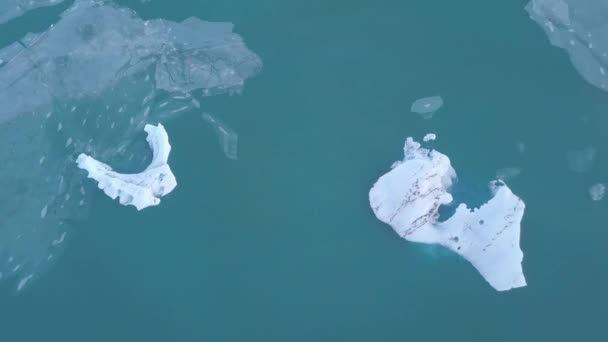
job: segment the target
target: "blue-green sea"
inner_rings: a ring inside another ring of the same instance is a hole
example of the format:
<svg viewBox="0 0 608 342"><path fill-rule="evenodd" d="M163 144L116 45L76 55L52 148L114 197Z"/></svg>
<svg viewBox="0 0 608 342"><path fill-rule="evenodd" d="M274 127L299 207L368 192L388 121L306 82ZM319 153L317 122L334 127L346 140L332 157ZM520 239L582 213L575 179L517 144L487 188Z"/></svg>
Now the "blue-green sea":
<svg viewBox="0 0 608 342"><path fill-rule="evenodd" d="M589 194L590 185L608 182L608 94L584 80L563 50L552 46L541 28L524 10L527 1L349 0L278 1L210 0L114 1L118 6L132 8L140 18L179 22L191 16L214 22L231 22L248 49L258 55L263 65L239 90L202 98L201 105L163 123L171 141L170 164L179 185L156 206L139 211L110 200L90 179L83 181L91 197L85 213L73 221L62 251L23 291L15 293L13 280L0 281L0 341L110 342L339 341L608 341L608 211L607 200L593 201ZM368 200L369 189L403 154L403 143L409 135L418 139L430 132L438 134L432 146L449 157L462 183L481 188L504 167L516 167L522 171L507 184L527 204L520 231L527 287L497 293L468 262L442 248L406 242L375 217ZM67 1L58 5L38 8L0 25L0 48L9 46L31 32L46 32L74 2ZM238 133L238 160L226 159L214 130L201 116L210 112ZM410 112L410 104L420 97L440 95L445 105L429 120ZM593 147L593 164L583 173L569 167L568 152ZM128 135L142 147L135 152L145 153L144 133ZM0 232L6 228L0 218ZM12 242L0 241L1 248Z"/></svg>

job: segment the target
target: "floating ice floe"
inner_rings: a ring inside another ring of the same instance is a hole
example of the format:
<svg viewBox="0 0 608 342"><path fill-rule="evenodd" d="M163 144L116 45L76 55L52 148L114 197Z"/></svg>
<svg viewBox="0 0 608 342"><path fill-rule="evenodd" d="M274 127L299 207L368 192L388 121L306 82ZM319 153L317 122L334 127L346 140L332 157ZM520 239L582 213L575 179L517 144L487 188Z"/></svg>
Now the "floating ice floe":
<svg viewBox="0 0 608 342"><path fill-rule="evenodd" d="M518 167L506 167L504 168L498 169L496 172L496 178L503 181L507 181L512 179L515 178L521 174L521 169Z"/></svg>
<svg viewBox="0 0 608 342"><path fill-rule="evenodd" d="M370 191L369 196L370 204L377 218L391 226L402 238L413 242L442 245L466 259L476 268L489 284L499 291L526 286L521 263L524 256L519 246L520 236L520 223L524 213L525 205L521 199L514 195L506 184L500 181L492 181L489 185L494 197L477 209L470 209L464 204L458 205L454 214L444 222L439 222L439 206L451 204L453 199L449 189L456 176L448 157L437 151L423 148L411 138L407 138L404 149L405 156L402 162L393 164L393 169L379 178Z"/></svg>
<svg viewBox="0 0 608 342"><path fill-rule="evenodd" d="M573 171L579 173L583 173L589 171L593 166L595 158L596 152L595 148L591 146L586 147L581 149L575 149L567 151L567 160L569 168Z"/></svg>
<svg viewBox="0 0 608 342"><path fill-rule="evenodd" d="M425 142L434 141L436 138L436 134L432 133L430 133L426 134L423 138L424 143Z"/></svg>
<svg viewBox="0 0 608 342"><path fill-rule="evenodd" d="M605 0L532 0L527 4L526 9L531 19L544 29L552 45L566 50L573 65L586 81L600 89L607 90L608 82L606 71L608 67L608 7Z"/></svg>
<svg viewBox="0 0 608 342"><path fill-rule="evenodd" d="M16 288L18 281L30 274L34 275L25 287L30 286L61 253L68 243L53 243L65 233L70 237L75 226L88 217L91 191L83 191L89 185L84 174L74 163L79 154L84 153L119 170L129 172L143 170L150 162L149 147L141 135L146 123L160 123L188 112L184 107L195 108L208 96L226 93L238 93L248 79L258 73L262 66L260 58L249 49L230 23L214 23L192 18L177 22L161 19L143 20L133 11L109 1L75 0L54 25L43 32L28 34L0 49L0 164L0 218L0 274Z"/></svg>
<svg viewBox="0 0 608 342"><path fill-rule="evenodd" d="M238 134L232 129L220 120L208 113L203 113L202 117L204 121L210 124L215 132L218 138L219 143L226 157L230 159L235 160L238 158L238 154L237 150L238 146Z"/></svg>
<svg viewBox="0 0 608 342"><path fill-rule="evenodd" d="M412 103L410 110L415 113L420 114L425 118L431 118L436 111L440 109L443 105L443 99L439 96L432 96L430 97L420 98Z"/></svg>
<svg viewBox="0 0 608 342"><path fill-rule="evenodd" d="M133 205L139 210L152 206L158 205L161 197L171 192L178 184L168 164L168 159L171 148L166 131L162 125L158 123L158 126L148 125L144 128L148 135L147 140L153 153L152 162L145 170L137 174L123 174L112 171L110 166L96 160L85 154L80 154L76 162L79 168L86 170L89 178L96 180L100 189L113 199L119 198L121 205Z"/></svg>
<svg viewBox="0 0 608 342"><path fill-rule="evenodd" d="M52 6L63 2L63 0L2 0L0 3L0 25L10 20L18 17L24 14L28 11L41 7Z"/></svg>
<svg viewBox="0 0 608 342"><path fill-rule="evenodd" d="M599 183L592 185L589 189L589 194L592 200L595 201L599 201L603 199L605 195L606 189L606 185L601 183Z"/></svg>

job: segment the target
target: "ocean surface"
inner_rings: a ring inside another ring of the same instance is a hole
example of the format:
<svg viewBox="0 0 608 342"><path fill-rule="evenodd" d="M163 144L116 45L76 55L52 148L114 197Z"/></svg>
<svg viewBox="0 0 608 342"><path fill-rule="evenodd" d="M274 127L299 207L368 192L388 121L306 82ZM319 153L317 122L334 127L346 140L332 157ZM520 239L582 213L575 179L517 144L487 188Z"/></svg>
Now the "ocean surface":
<svg viewBox="0 0 608 342"><path fill-rule="evenodd" d="M214 22L230 22L249 50L258 55L263 65L239 90L202 98L198 107L164 122L172 147L169 162L179 186L156 206L139 211L111 200L81 174L89 199L72 221L62 249L22 291L15 291L16 278L0 281L0 341L183 341L606 341L608 309L608 200L592 201L588 188L608 181L608 94L584 80L561 48L552 47L545 33L524 9L527 1L341 0L281 1L277 0L155 1L115 1L119 6L133 9L141 18L179 22L191 16ZM369 188L402 154L405 137L420 138L431 131L439 137L430 145L449 156L461 182L473 188L482 187L503 168L516 168L521 172L506 183L527 205L520 233L527 287L497 293L468 262L442 248L408 243L375 218L368 201ZM36 9L0 25L0 49L9 46L31 32L45 32L74 1ZM238 134L238 159L227 158L204 113L211 113ZM409 111L417 98L440 95L445 105L429 120ZM0 220L0 239L21 231L20 222ZM137 154L147 154L143 134L128 133ZM29 172L24 162L19 171L0 171L2 178ZM38 243L19 246L21 252L38 253ZM19 141L13 147L17 156L31 152ZM65 137L49 135L48 144L64 145ZM107 141L124 139L106 128ZM32 102L25 93L13 101ZM2 194L0 207L12 200ZM139 95L127 92L125 103ZM9 248L12 242L5 239L0 248Z"/></svg>

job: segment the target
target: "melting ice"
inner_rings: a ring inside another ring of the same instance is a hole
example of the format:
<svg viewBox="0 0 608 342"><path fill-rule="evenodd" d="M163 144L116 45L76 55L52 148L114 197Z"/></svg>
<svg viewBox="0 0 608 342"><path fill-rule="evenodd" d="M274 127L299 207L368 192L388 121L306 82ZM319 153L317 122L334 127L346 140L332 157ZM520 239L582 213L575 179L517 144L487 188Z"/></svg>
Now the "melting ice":
<svg viewBox="0 0 608 342"><path fill-rule="evenodd" d="M441 245L460 255L474 266L490 285L499 291L525 286L526 282L521 265L523 254L519 246L520 234L520 223L524 213L525 205L502 181L494 181L489 184L494 197L477 209L470 209L464 204L460 204L453 215L444 222L439 222L439 206L451 204L453 200L449 190L456 175L448 157L435 150L427 150L411 138L407 138L404 149L404 159L394 164L392 169L378 179L369 192L370 204L377 218L391 226L402 238L414 242Z"/></svg>
<svg viewBox="0 0 608 342"><path fill-rule="evenodd" d="M168 159L171 148L167 133L161 123L158 126L146 125L144 129L148 135L147 139L153 154L152 161L144 171L136 174L123 174L113 171L111 167L83 153L78 156L76 162L80 168L86 170L91 178L98 182L98 187L113 199L119 198L121 205L133 205L139 210L160 204L160 198L171 192L178 184L168 164Z"/></svg>
<svg viewBox="0 0 608 342"><path fill-rule="evenodd" d="M112 165L117 172L130 173L141 171L151 162L152 156L143 136L143 127L149 123L154 124L188 112L206 96L239 91L246 80L256 74L262 65L258 56L248 49L229 23L212 23L193 18L178 23L160 19L144 21L132 11L105 1L77 0L50 29L40 34L30 34L0 50L0 135L2 167L0 173L0 273L13 281L16 290L31 284L69 239L74 222L86 218L92 184L84 181L87 175L74 164L80 152Z"/></svg>
<svg viewBox="0 0 608 342"><path fill-rule="evenodd" d="M421 114L423 118L428 119L432 117L436 111L440 109L443 105L443 99L439 96L433 96L421 98L413 102L410 109L413 113Z"/></svg>
<svg viewBox="0 0 608 342"><path fill-rule="evenodd" d="M202 117L204 121L210 124L215 132L217 136L220 145L226 157L235 161L238 157L237 149L238 145L238 134L226 124L214 116L208 113L203 113Z"/></svg>

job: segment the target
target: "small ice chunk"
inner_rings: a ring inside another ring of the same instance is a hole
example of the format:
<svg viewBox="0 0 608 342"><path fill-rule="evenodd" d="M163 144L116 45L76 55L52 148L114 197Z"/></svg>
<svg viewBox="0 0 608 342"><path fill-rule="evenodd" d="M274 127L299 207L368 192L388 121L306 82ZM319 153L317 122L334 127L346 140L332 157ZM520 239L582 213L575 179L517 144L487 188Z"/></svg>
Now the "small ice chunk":
<svg viewBox="0 0 608 342"><path fill-rule="evenodd" d="M220 144L226 157L235 161L238 157L237 152L238 138L238 134L224 123L215 117L208 113L204 113L202 116L203 120L204 120L212 126L218 138Z"/></svg>
<svg viewBox="0 0 608 342"><path fill-rule="evenodd" d="M433 96L421 98L413 102L411 106L411 111L415 113L422 114L424 118L430 118L438 110L443 106L443 99L439 96Z"/></svg>
<svg viewBox="0 0 608 342"><path fill-rule="evenodd" d="M52 241L51 244L52 246L56 246L64 242L66 236L66 232L62 232L62 233L58 239Z"/></svg>
<svg viewBox="0 0 608 342"><path fill-rule="evenodd" d="M147 124L143 129L148 133L147 140L153 152L153 159L149 166L139 174L122 174L112 171L111 167L85 154L80 154L76 162L79 168L89 171L88 177L97 181L100 189L113 199L119 198L120 204L125 205L133 205L139 210L152 206L158 205L161 197L171 192L178 184L167 162L171 148L166 131L162 125L155 126Z"/></svg>
<svg viewBox="0 0 608 342"><path fill-rule="evenodd" d="M426 134L423 138L423 141L426 142L432 141L436 139L436 134L432 133L430 133Z"/></svg>
<svg viewBox="0 0 608 342"><path fill-rule="evenodd" d="M589 188L589 192L590 196L593 201L599 201L603 199L606 191L606 185L601 183L598 183L593 185Z"/></svg>
<svg viewBox="0 0 608 342"><path fill-rule="evenodd" d="M520 175L521 173L521 169L517 167L506 167L504 168L498 169L496 172L496 178L503 181L507 181L512 179Z"/></svg>
<svg viewBox="0 0 608 342"><path fill-rule="evenodd" d="M40 215L41 219L44 219L46 217L48 209L48 205L45 205L42 209Z"/></svg>
<svg viewBox="0 0 608 342"><path fill-rule="evenodd" d="M33 274L29 274L21 279L20 280L17 286L17 290L18 292L22 290L24 287L29 281L33 276Z"/></svg>
<svg viewBox="0 0 608 342"><path fill-rule="evenodd" d="M407 137L404 149L405 156L402 162L397 164L387 173L380 177L369 192L370 205L378 219L388 224L404 239L414 242L441 245L460 255L474 266L490 285L499 291L525 286L526 282L522 268L523 253L520 248L520 223L524 213L525 205L521 199L512 193L506 184L500 181L492 181L489 185L494 197L477 209L469 209L464 203L459 205L453 215L443 222L439 222L439 207L453 202L452 196L448 191L456 175L448 157L437 151L422 148L418 143Z"/></svg>

